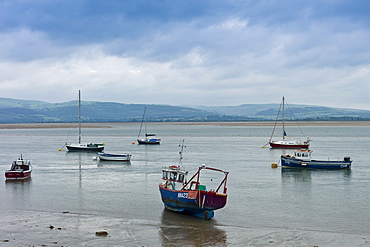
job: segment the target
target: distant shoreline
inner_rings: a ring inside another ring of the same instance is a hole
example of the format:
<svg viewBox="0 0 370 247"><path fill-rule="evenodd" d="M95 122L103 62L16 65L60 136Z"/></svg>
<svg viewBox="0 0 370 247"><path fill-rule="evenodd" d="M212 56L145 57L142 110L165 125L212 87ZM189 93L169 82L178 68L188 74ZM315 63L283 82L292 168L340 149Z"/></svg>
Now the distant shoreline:
<svg viewBox="0 0 370 247"><path fill-rule="evenodd" d="M148 124L155 125L198 125L221 126L273 126L275 122L273 121L256 121L254 122L151 122ZM77 128L79 124L75 123L16 123L12 124L0 124L0 129L32 129L55 128ZM299 126L370 126L370 121L298 121ZM118 122L110 123L100 122L98 123L83 123L81 128L111 128L118 125L139 125L141 122ZM284 123L288 126L296 126L297 122L292 122L288 121Z"/></svg>

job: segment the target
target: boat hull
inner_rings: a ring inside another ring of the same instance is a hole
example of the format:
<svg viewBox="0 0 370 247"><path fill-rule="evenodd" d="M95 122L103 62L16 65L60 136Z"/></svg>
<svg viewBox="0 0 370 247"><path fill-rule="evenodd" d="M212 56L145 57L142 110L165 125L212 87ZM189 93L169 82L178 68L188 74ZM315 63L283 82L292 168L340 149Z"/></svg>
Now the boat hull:
<svg viewBox="0 0 370 247"><path fill-rule="evenodd" d="M114 154L102 153L98 153L98 156L100 160L105 161L130 161L131 157L131 155L129 154Z"/></svg>
<svg viewBox="0 0 370 247"><path fill-rule="evenodd" d="M137 140L138 144L146 144L151 145L160 144L160 141L162 140L158 139L139 139Z"/></svg>
<svg viewBox="0 0 370 247"><path fill-rule="evenodd" d="M31 177L31 174L32 170L22 171L13 171L7 170L5 173L6 180L7 179L16 179L18 180L27 179Z"/></svg>
<svg viewBox="0 0 370 247"><path fill-rule="evenodd" d="M349 161L334 161L314 160L304 160L298 159L291 157L281 156L281 164L282 168L288 168L319 169L350 169L351 167L352 161L348 160Z"/></svg>
<svg viewBox="0 0 370 247"><path fill-rule="evenodd" d="M66 147L68 151L77 152L100 152L104 150L104 146L101 144L67 144Z"/></svg>
<svg viewBox="0 0 370 247"><path fill-rule="evenodd" d="M227 194L222 194L211 191L191 190L175 190L164 188L163 185L159 185L159 189L161 194L161 197L166 209L173 211L178 212L189 214L205 219L211 219L214 215L213 211L222 208L226 205L227 198Z"/></svg>
<svg viewBox="0 0 370 247"><path fill-rule="evenodd" d="M309 148L309 144L304 144L290 143L292 144L288 143L281 143L269 142L270 147L273 148L291 149L307 149Z"/></svg>

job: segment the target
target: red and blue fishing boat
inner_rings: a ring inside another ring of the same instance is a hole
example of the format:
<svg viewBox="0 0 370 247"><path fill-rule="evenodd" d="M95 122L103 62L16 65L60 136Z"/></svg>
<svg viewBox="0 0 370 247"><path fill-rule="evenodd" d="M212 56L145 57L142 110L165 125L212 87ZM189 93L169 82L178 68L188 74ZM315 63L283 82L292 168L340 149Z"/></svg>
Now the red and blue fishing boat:
<svg viewBox="0 0 370 247"><path fill-rule="evenodd" d="M229 172L203 165L199 167L197 172L187 181L188 170L183 169L182 158L183 145L181 144L180 161L178 166L170 166L162 169L162 182L159 186L159 188L162 200L166 209L177 212L185 213L206 219L211 219L214 215L214 210L223 208L227 202L227 189L226 185ZM209 181L214 187L208 188L204 182ZM203 176L205 172L211 172L212 175L208 173L204 176ZM214 180L216 177L219 181Z"/></svg>

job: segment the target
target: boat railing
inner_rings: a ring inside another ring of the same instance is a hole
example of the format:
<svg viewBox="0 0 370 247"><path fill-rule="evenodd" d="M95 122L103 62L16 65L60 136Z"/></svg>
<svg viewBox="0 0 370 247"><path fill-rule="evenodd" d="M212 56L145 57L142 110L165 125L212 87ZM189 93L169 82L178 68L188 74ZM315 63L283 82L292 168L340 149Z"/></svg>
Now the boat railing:
<svg viewBox="0 0 370 247"><path fill-rule="evenodd" d="M195 184L196 186L196 190L198 190L203 189L201 190L206 190L206 188L203 184L203 186L200 185L200 174L202 169L206 169L218 172L224 173L224 177L215 191L217 194L222 187L223 187L223 193L226 194L227 192L227 188L226 186L228 175L229 172L224 171L220 169L209 167L202 165L202 166L198 168L198 170L190 179L190 180L185 183L184 184L181 190L185 190L190 183L190 189L192 189L192 185Z"/></svg>

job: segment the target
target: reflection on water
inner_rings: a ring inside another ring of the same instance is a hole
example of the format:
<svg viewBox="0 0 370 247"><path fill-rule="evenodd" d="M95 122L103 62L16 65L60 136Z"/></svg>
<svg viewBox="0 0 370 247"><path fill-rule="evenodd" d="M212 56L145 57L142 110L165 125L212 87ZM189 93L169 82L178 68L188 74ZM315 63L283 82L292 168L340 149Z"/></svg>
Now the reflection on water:
<svg viewBox="0 0 370 247"><path fill-rule="evenodd" d="M282 168L281 171L282 181L285 182L293 180L294 181L310 181L312 178L312 176L316 176L320 177L325 176L331 176L333 175L337 177L339 175L343 176L345 178L350 178L351 176L351 169L332 170L314 169L302 169L286 168Z"/></svg>
<svg viewBox="0 0 370 247"><path fill-rule="evenodd" d="M22 190L26 188L28 189L30 184L31 184L32 180L31 176L30 178L24 179L6 179L5 181L8 188L8 186L15 190Z"/></svg>
<svg viewBox="0 0 370 247"><path fill-rule="evenodd" d="M98 167L111 166L127 165L131 165L131 161L103 161L99 160L97 165Z"/></svg>
<svg viewBox="0 0 370 247"><path fill-rule="evenodd" d="M310 181L311 179L311 170L301 169L295 169L283 168L285 169L281 169L282 182L291 180L296 181Z"/></svg>
<svg viewBox="0 0 370 247"><path fill-rule="evenodd" d="M162 246L227 246L227 237L225 231L221 230L217 228L217 221L213 219L209 220L206 220L191 216L173 212L168 210L164 209L162 213L161 223L160 228L160 233L162 241Z"/></svg>
<svg viewBox="0 0 370 247"><path fill-rule="evenodd" d="M30 178L23 180L5 180L6 188L6 194L8 195L6 200L2 201L3 206L7 205L11 205L12 210L13 209L21 209L27 205L31 197L32 187L32 180L33 179Z"/></svg>

